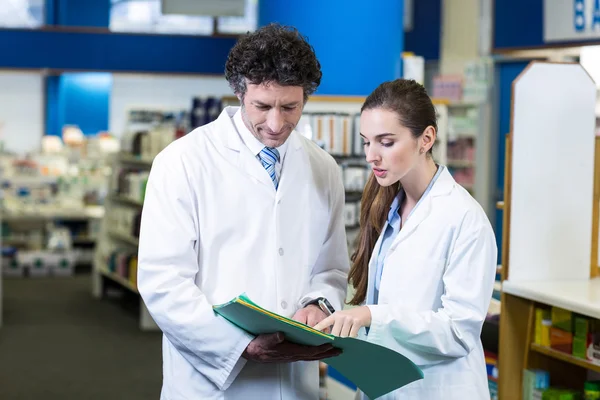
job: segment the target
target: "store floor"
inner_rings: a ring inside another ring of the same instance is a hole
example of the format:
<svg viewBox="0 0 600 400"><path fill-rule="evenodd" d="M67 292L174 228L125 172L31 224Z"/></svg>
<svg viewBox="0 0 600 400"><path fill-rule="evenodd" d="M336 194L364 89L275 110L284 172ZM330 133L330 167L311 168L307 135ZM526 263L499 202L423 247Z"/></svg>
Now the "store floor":
<svg viewBox="0 0 600 400"><path fill-rule="evenodd" d="M91 280L89 275L83 274L72 278L16 279L3 280L4 308L4 325L0 330L0 400L116 400L159 399L161 384L161 333L146 333L139 330L135 313L123 308L123 301L100 301L91 297Z"/></svg>

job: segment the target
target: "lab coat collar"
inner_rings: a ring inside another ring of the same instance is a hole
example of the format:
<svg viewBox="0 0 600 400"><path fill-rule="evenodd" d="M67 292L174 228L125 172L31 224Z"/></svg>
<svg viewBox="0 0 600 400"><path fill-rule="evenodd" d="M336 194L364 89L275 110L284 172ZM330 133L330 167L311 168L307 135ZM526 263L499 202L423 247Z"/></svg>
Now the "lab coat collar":
<svg viewBox="0 0 600 400"><path fill-rule="evenodd" d="M389 248L388 253L394 250L398 245L400 243L411 235L418 227L431 213L431 209L432 199L439 196L444 196L450 194L455 185L455 181L445 166L444 169L440 174L427 196L421 200L422 202L412 215L407 220Z"/></svg>
<svg viewBox="0 0 600 400"><path fill-rule="evenodd" d="M297 132L294 130L286 142L287 149L286 152L286 168L282 169L282 174L277 192L275 189L272 181L265 169L257 159L252 150L246 145L237 129L234 119L240 108L228 106L224 109L216 122L218 125L218 138L225 147L231 150L231 154L226 155L243 171L248 174L261 183L273 194L277 193L279 198L284 193L289 184L293 184L294 177L298 164L302 162L300 159L302 152L297 152L303 146Z"/></svg>
<svg viewBox="0 0 600 400"><path fill-rule="evenodd" d="M242 116L241 107L240 107L233 117L233 122L236 128L240 135L242 140L252 153L256 156L261 152L265 145L256 138L250 131L247 127L243 120ZM277 147L280 157L279 163L283 164L285 157L287 148L290 140L289 141L289 137L281 146Z"/></svg>
<svg viewBox="0 0 600 400"><path fill-rule="evenodd" d="M232 129L226 129L227 134L223 138L223 144L232 150L240 151L242 147L252 148L250 146L246 146L241 136L241 133L238 134L237 127L234 119L239 118L235 116L239 113L241 107L227 106L223 110L217 120L217 123L221 126L230 128ZM303 146L297 136L299 134L294 130L284 145L287 154L287 147L297 150ZM241 118L240 114L239 119L243 128L247 129ZM249 131L248 133L256 142L260 143ZM261 147L258 151L259 151L263 148ZM258 154L257 151L254 155Z"/></svg>

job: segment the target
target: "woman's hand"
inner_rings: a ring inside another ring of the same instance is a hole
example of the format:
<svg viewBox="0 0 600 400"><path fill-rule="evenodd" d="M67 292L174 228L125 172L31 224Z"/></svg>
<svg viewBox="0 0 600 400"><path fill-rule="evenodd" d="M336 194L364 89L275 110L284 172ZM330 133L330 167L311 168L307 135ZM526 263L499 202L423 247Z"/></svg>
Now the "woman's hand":
<svg viewBox="0 0 600 400"><path fill-rule="evenodd" d="M359 329L362 327L368 327L371 323L371 312L367 306L362 306L340 311L339 311L326 318L316 325L313 328L320 331L332 326L331 333L333 335L343 337L357 337Z"/></svg>

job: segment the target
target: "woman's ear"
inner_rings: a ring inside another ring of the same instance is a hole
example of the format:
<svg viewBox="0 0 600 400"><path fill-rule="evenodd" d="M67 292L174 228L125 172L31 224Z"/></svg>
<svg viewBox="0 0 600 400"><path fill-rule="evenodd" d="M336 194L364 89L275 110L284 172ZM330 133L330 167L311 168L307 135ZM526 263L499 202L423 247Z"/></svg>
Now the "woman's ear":
<svg viewBox="0 0 600 400"><path fill-rule="evenodd" d="M436 135L437 135L435 128L432 126L428 126L424 131L421 137L423 153L427 153L433 146L436 139Z"/></svg>

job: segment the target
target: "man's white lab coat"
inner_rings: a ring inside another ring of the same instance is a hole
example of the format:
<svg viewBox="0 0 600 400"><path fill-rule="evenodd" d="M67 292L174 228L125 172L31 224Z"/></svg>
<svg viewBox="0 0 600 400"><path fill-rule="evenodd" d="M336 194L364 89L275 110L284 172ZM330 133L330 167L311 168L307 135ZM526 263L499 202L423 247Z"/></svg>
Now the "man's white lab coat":
<svg viewBox="0 0 600 400"><path fill-rule="evenodd" d="M345 297L349 264L343 216L344 191L339 168L334 159L309 140L294 132L290 135L278 189L276 190L267 172L243 142L232 121L236 108L228 107L214 123L199 128L171 144L155 158L148 182L143 210L138 263L138 287L150 313L163 332L163 365L164 375L162 400L233 399L316 399L318 395L318 362L303 362L287 364L260 364L244 360L241 356L252 337L213 312L212 306L226 302L243 293L261 306L290 318L309 299L325 296L338 311Z"/></svg>

